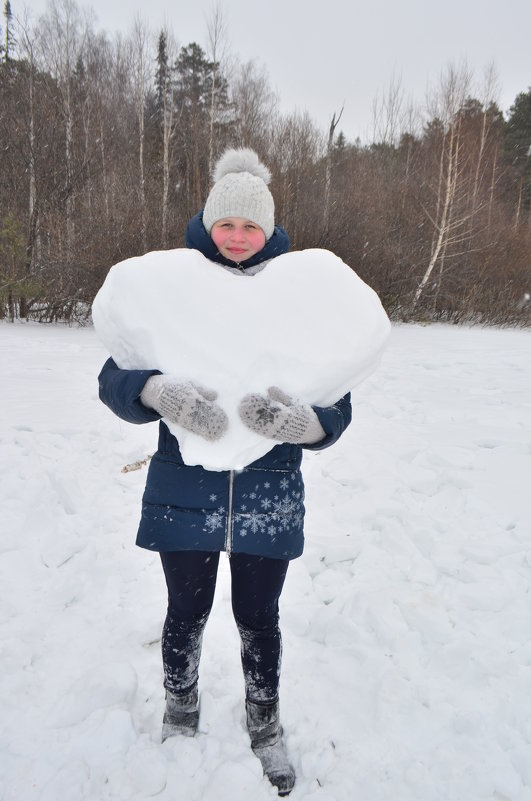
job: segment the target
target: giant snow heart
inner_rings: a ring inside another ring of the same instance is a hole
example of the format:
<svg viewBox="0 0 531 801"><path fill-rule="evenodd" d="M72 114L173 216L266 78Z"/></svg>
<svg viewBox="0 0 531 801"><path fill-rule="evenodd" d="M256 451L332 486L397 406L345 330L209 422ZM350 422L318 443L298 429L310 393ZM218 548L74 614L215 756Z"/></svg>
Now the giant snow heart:
<svg viewBox="0 0 531 801"><path fill-rule="evenodd" d="M268 452L274 443L250 431L241 423L237 410L241 397L250 392L266 393L269 386L277 386L293 396L318 406L331 405L375 369L391 326L376 293L332 252L316 249L289 253L273 259L255 276L237 275L210 261L196 250L179 249L149 253L114 265L95 299L92 312L97 333L121 369L156 369L183 379L191 379L218 392L218 401L230 418L229 431L214 444L171 423L167 423L179 441L184 462L216 470L241 468Z"/></svg>

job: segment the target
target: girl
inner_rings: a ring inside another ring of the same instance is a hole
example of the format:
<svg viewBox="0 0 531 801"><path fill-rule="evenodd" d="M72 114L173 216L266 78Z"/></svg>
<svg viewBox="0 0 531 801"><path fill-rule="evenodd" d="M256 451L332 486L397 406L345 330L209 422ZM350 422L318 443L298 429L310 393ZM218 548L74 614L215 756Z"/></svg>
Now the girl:
<svg viewBox="0 0 531 801"><path fill-rule="evenodd" d="M161 417L213 442L223 437L228 427L228 417L217 401L216 387L205 387L152 370L122 370L109 358L99 376L100 398L115 413L132 424L160 420L158 449L150 463L136 544L159 552L168 590L168 609L161 639L166 703L161 739L177 734L193 736L199 727L198 675L202 638L213 600L220 552L225 550L230 558L232 609L241 640L241 658L245 684L247 723L253 751L262 762L263 770L280 795L288 795L295 783L295 773L286 755L279 718L278 699L281 653L278 604L290 560L299 556L303 549L304 488L300 467L303 448L318 450L335 443L351 420L350 394L328 408L313 407L290 397L278 387L271 387L266 395L243 394L238 411L246 427L271 440L271 451L240 471L210 471L183 463L177 441ZM270 173L252 150L228 150L216 165L213 187L203 209L187 225L186 246L200 251L205 257L247 280L266 267L269 260L289 250L289 240L285 231L274 223L274 202L268 187ZM252 336L252 331L244 331L241 336Z"/></svg>

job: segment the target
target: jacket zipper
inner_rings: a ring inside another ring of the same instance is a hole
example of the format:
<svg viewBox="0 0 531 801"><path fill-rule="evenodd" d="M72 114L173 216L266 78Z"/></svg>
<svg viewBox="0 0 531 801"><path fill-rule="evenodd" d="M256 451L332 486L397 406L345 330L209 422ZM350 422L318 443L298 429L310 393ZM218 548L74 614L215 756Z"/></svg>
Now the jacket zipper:
<svg viewBox="0 0 531 801"><path fill-rule="evenodd" d="M228 504L227 527L225 542L225 548L227 557L230 557L232 550L232 518L233 496L234 472L232 469L229 473L229 500Z"/></svg>

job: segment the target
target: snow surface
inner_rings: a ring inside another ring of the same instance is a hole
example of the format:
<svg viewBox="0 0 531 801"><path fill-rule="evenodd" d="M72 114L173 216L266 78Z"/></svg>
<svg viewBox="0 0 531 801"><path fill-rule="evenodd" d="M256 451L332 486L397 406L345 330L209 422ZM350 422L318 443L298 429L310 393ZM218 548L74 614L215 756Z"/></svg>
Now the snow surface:
<svg viewBox="0 0 531 801"><path fill-rule="evenodd" d="M280 703L288 748L298 775L292 801L529 801L531 797L531 492L530 331L449 327L394 326L380 369L353 394L354 421L338 444L323 453L304 455L308 510L306 553L291 564L281 604L285 651ZM131 426L115 417L98 401L96 375L107 354L92 329L0 324L0 351L4 377L0 399L2 528L0 566L0 798L4 801L144 801L261 801L277 798L251 752L245 730L237 632L230 611L227 559L222 558L215 605L206 631L201 673L200 735L159 744L163 706L160 636L166 597L157 555L133 546L146 470L122 475L121 466L154 451L157 425Z"/></svg>
<svg viewBox="0 0 531 801"><path fill-rule="evenodd" d="M277 386L298 399L322 406L331 405L375 370L391 328L378 296L355 272L330 251L318 249L291 252L272 259L262 271L252 277L235 274L206 259L199 251L184 249L151 252L122 262L112 267L93 304L92 316L98 335L120 367L158 370L218 391L217 401L229 417L229 429L221 439L212 443L167 421L180 443L182 456L187 465L201 464L210 469L241 468L270 451L271 441L247 429L236 411L243 396L251 392L267 393L268 387Z"/></svg>

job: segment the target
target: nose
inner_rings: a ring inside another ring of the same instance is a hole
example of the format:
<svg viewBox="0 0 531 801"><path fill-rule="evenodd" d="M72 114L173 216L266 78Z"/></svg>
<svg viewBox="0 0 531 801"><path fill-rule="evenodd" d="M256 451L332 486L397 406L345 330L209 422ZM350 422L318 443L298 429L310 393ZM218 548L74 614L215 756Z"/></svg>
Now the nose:
<svg viewBox="0 0 531 801"><path fill-rule="evenodd" d="M237 242L241 242L245 240L243 231L239 228L234 228L231 237L232 240Z"/></svg>

